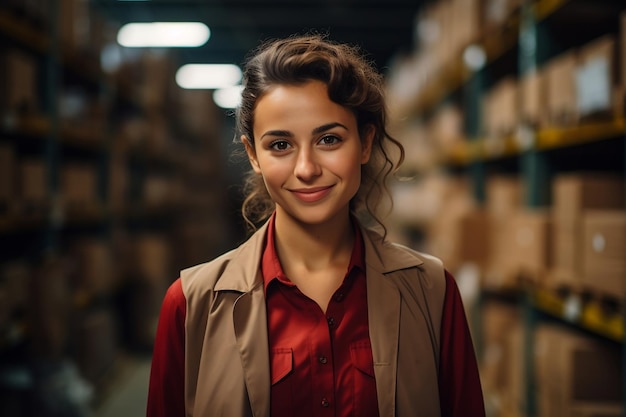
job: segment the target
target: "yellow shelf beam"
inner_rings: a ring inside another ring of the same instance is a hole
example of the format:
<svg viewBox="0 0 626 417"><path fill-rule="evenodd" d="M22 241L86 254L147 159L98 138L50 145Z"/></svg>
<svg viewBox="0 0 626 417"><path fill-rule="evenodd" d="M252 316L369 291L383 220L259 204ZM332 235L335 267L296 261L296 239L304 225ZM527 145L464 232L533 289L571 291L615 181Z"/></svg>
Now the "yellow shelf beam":
<svg viewBox="0 0 626 417"><path fill-rule="evenodd" d="M523 140L516 134L497 139L480 139L468 140L459 143L448 152L443 158L443 163L453 166L464 166L474 162L486 161L519 155L525 151L532 149L540 151L567 147L626 136L626 119L621 116L612 120L599 122L590 122L577 126L561 128L549 128L540 130L535 134L534 141L532 137Z"/></svg>
<svg viewBox="0 0 626 417"><path fill-rule="evenodd" d="M534 307L543 312L594 333L614 341L620 342L624 342L624 323L622 315L616 312L611 314L604 312L600 304L596 301L590 301L580 306L579 311L568 309L568 305L579 303L574 297L578 296L574 294L566 298L560 296L548 290L539 289L533 292L533 301Z"/></svg>
<svg viewBox="0 0 626 417"><path fill-rule="evenodd" d="M539 131L536 138L536 148L540 150L545 150L571 146L574 145L615 138L626 134L626 123L624 118L620 117L609 121L588 123L579 126L563 128L552 128Z"/></svg>

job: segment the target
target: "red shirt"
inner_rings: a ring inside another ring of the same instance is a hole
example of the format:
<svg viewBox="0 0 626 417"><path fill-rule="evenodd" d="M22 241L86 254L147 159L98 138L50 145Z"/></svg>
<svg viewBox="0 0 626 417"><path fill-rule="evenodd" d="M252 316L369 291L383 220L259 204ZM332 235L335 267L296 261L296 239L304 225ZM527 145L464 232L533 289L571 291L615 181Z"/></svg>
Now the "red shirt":
<svg viewBox="0 0 626 417"><path fill-rule="evenodd" d="M309 417L326 416L347 417L351 416L378 417L378 406L372 353L369 334L363 243L359 228L355 227L357 233L352 254L343 283L332 296L325 314L317 303L303 294L285 275L275 250L273 216L268 229L268 236L262 262L262 267L266 296L271 367L271 417Z"/></svg>
<svg viewBox="0 0 626 417"><path fill-rule="evenodd" d="M439 391L442 417L464 416L477 417L485 415L482 392L472 343L461 298L454 278L446 271L446 288L441 325L439 380ZM184 396L184 369L186 301L179 278L169 288L163 302L154 347L147 408L147 417L172 417L185 415ZM316 409L333 410L331 403L343 404L346 400L342 396L348 393L327 393L329 377L315 386L314 391L308 387L297 390L294 394L310 392L312 398L328 395L329 407L320 407L321 399ZM358 293L360 270L354 254L345 283L349 286L348 294L364 297ZM365 347L356 345L358 363L371 363L371 348L364 339L358 339L365 342ZM320 355L329 359L334 352L332 348L324 352L313 352L309 358L317 357L318 362L308 362L316 368L311 372L326 372L320 361ZM288 367L279 365L276 361L286 357L278 355L272 355L272 382L282 382L277 372ZM271 394L272 407L275 406L275 388L279 384L273 384ZM349 363L344 357L333 356L335 363ZM355 321L355 317L346 318L345 309L341 320ZM337 333L337 329L331 333L329 326L322 321L330 335ZM340 380L346 380L350 375L336 376ZM279 291L284 285L274 281L273 285L278 284ZM335 316L329 305L328 314ZM355 252L359 251L358 246L360 239L356 239L357 245ZM333 300L334 305L340 305L341 301ZM359 384L367 389L369 383ZM375 394L367 400L375 401ZM270 329L270 338L274 331Z"/></svg>

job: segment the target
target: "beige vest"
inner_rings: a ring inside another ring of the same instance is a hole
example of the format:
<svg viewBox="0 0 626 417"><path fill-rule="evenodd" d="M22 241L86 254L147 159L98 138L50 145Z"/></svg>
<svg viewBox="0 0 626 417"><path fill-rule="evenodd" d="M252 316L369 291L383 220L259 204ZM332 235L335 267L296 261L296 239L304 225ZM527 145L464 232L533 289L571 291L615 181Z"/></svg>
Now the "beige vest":
<svg viewBox="0 0 626 417"><path fill-rule="evenodd" d="M266 310L260 265L267 223L240 247L210 262L182 271L182 284L187 303L185 352L185 395L186 415L196 417L270 417L270 372ZM440 260L385 241L377 233L364 229L369 324L380 413L381 417L440 416L438 384L440 325L445 289L444 271Z"/></svg>

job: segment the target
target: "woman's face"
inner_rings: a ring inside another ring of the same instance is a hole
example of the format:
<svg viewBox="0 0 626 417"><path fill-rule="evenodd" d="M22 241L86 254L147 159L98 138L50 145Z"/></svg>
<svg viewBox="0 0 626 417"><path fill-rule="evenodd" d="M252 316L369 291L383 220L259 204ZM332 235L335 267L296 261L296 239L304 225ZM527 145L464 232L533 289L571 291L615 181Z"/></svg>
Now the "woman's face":
<svg viewBox="0 0 626 417"><path fill-rule="evenodd" d="M373 128L361 141L354 113L329 99L326 85L318 80L299 85L278 85L273 87L258 100L255 110L253 131L255 139L254 150L243 137L252 166L256 173L261 174L270 195L276 204L277 215L287 215L299 223L320 224L349 213L349 202L358 190L361 180L361 165L369 160L373 135Z"/></svg>

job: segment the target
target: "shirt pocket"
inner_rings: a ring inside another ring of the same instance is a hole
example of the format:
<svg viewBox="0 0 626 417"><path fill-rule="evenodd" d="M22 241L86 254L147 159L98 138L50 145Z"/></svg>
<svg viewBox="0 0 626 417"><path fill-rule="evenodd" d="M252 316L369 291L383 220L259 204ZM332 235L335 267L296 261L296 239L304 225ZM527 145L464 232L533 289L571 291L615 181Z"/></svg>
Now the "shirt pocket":
<svg viewBox="0 0 626 417"><path fill-rule="evenodd" d="M270 415L276 417L289 417L294 416L293 393L293 380L287 376L292 375L294 367L293 360L293 352L291 348L275 348L271 350L271 384L270 407Z"/></svg>
<svg viewBox="0 0 626 417"><path fill-rule="evenodd" d="M364 374L374 379L374 370L372 353L371 349L371 345L369 341L360 341L358 342L354 342L350 344L350 353L353 366L359 371Z"/></svg>
<svg viewBox="0 0 626 417"><path fill-rule="evenodd" d="M273 348L271 354L271 384L274 385L276 384L286 377L293 369L293 353L291 348Z"/></svg>
<svg viewBox="0 0 626 417"><path fill-rule="evenodd" d="M350 344L350 354L353 367L353 397L354 415L373 417L378 416L378 403L374 370L373 359L370 340L365 341L360 341Z"/></svg>

